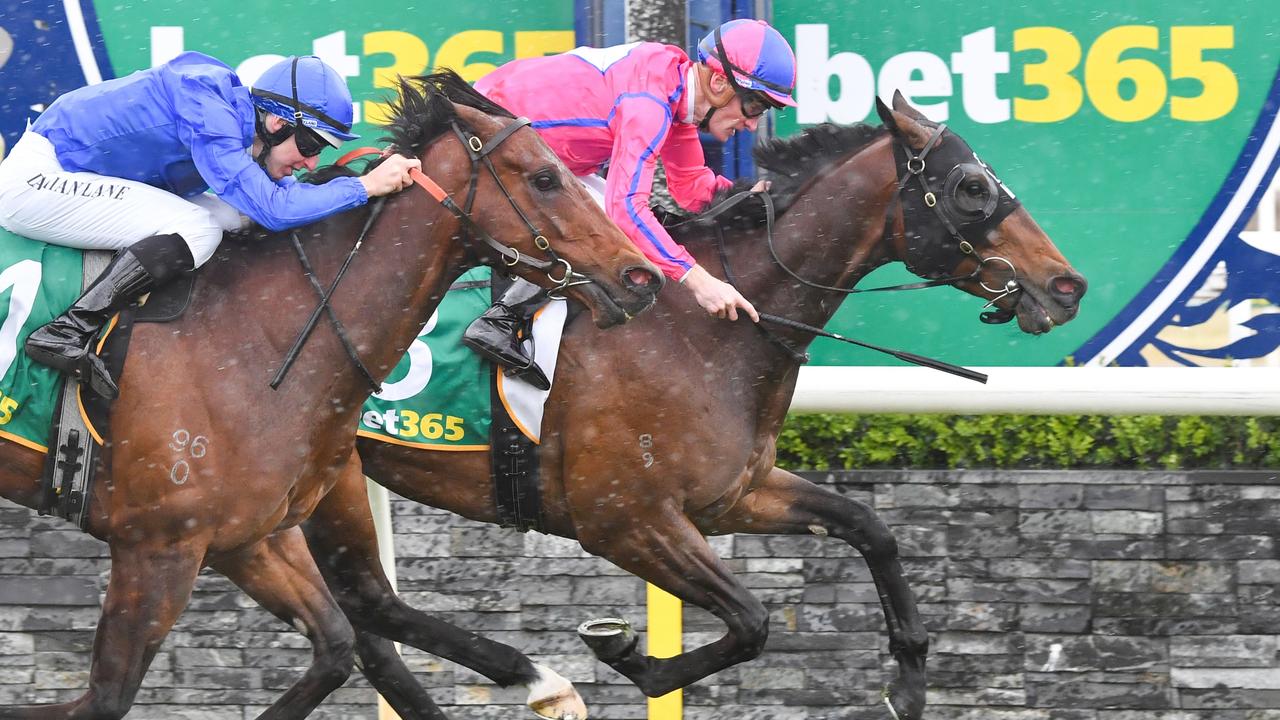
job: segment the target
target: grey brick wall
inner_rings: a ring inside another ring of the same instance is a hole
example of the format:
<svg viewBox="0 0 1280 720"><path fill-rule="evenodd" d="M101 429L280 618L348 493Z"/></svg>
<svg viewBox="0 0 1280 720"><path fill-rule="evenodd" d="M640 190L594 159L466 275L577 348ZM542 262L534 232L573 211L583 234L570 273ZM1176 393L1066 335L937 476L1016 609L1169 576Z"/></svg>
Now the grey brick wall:
<svg viewBox="0 0 1280 720"><path fill-rule="evenodd" d="M928 717L951 720L1280 720L1280 562L1275 539L1280 526L1280 483L1275 473L921 472L845 473L812 477L840 492L873 504L893 527L933 640ZM561 539L495 529L397 499L394 506L400 588L406 600L470 629L515 645L577 681L596 718L645 718L645 699L611 670L593 661L572 632L579 621L599 615L621 615L644 628L644 585ZM862 559L837 541L815 538L738 536L714 539L715 546L772 612L772 633L764 656L687 689L685 717L694 720L884 718L877 692L890 673L877 597ZM58 522L0 502L0 705L77 697L87 683L88 653L108 570L104 546ZM309 645L217 576L204 574L193 600L153 665L131 718L250 719L282 693L310 659ZM523 718L523 692L498 688L457 666L406 648L406 660L452 717ZM316 718L376 718L373 693L356 677L322 706ZM686 610L686 647L711 641L721 627L708 613Z"/></svg>

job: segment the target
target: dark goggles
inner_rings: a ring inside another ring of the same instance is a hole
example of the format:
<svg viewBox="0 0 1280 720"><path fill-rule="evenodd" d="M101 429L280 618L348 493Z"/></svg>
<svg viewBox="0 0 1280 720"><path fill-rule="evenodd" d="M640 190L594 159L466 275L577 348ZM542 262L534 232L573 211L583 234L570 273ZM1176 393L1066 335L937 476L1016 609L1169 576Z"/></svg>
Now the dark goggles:
<svg viewBox="0 0 1280 720"><path fill-rule="evenodd" d="M775 104L762 93L757 91L741 91L737 93L740 99L743 116L748 119L753 119L761 116Z"/></svg>
<svg viewBox="0 0 1280 720"><path fill-rule="evenodd" d="M326 149L330 147L329 143L316 133L305 126L301 125L296 125L293 133L299 153L304 157L314 157L319 155Z"/></svg>

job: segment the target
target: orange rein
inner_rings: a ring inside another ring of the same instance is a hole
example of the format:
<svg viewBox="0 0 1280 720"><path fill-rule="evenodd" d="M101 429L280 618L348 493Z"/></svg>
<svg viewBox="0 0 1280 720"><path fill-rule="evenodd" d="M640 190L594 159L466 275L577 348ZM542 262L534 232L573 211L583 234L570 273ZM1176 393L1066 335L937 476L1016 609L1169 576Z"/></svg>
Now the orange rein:
<svg viewBox="0 0 1280 720"><path fill-rule="evenodd" d="M439 202L443 203L448 198L448 194L432 179L417 169L411 169L409 173L414 182L420 186ZM371 147L365 147L351 150L339 158L335 164L344 166L353 160L363 156L372 155L387 156L391 151L390 147L381 150Z"/></svg>

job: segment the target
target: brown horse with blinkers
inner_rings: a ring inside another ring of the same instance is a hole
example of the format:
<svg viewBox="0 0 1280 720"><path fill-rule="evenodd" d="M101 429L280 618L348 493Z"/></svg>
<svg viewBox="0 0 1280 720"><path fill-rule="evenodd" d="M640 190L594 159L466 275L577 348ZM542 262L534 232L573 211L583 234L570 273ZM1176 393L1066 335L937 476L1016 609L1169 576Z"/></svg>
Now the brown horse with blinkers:
<svg viewBox="0 0 1280 720"><path fill-rule="evenodd" d="M127 712L156 650L187 603L198 572L206 564L226 575L267 609L297 627L313 641L314 663L297 683L259 718L302 718L348 677L357 640L317 571L299 527L332 486L362 480L353 445L358 414L372 382L385 378L455 277L480 262L502 262L532 281L561 288L588 306L600 327L615 325L650 306L662 280L527 124L487 101L451 72L402 83L402 97L391 128L401 152L418 154L426 171L454 193L466 192L466 211L416 190L397 194L382 205L354 210L289 234L229 241L197 276L190 310L175 323L135 326L100 474L93 487L87 531L110 544L112 569L94 642L88 691L76 700L52 705L0 708L0 718L120 718ZM39 507L42 453L0 440L0 495L29 507ZM294 243L322 280L349 272L330 298L331 321L318 326L276 393L266 386L316 305L318 285L303 277ZM353 242L364 249L351 260ZM190 474L174 473L180 463Z"/></svg>
<svg viewBox="0 0 1280 720"><path fill-rule="evenodd" d="M898 675L884 691L887 710L899 720L921 719L925 703L927 636L897 556L896 541L871 506L824 490L774 465L776 437L785 418L809 336L786 326L776 329L711 319L683 293L662 293L655 310L615 332L599 335L580 319L566 326L539 447L544 528L721 618L729 632L706 646L661 660L637 652L635 637L624 623L609 620L585 623L580 632L596 654L652 698L759 655L768 634L768 614L709 546L703 536L731 533L830 535L855 547L866 559L881 599ZM1073 318L1087 286L1029 214L958 136L921 116L897 94L892 109L877 102L884 128L819 126L761 149L759 160L772 174L780 214L769 228L755 201L742 201L736 215L719 218L735 241L716 250L717 222L689 222L673 231L707 269L732 267L736 284L758 308L818 327L831 318L846 292L875 267L894 261L988 301L987 323L1016 319L1023 332L1040 334ZM337 598L360 631L396 639L474 668L503 685L525 680L529 661L515 651L423 617L394 598L381 571L362 486L354 476L327 495L306 527L309 541ZM486 453L426 452L360 438L357 443L366 475L406 497L483 522L497 522Z"/></svg>

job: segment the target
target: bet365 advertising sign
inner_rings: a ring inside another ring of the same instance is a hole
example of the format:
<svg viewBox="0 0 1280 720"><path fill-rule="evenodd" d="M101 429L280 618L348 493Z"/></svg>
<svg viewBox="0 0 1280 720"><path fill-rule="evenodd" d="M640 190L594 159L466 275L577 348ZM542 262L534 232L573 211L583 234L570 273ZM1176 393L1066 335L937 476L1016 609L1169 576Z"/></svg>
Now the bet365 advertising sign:
<svg viewBox="0 0 1280 720"><path fill-rule="evenodd" d="M1205 325L1222 325L1230 307L1280 305L1280 244L1247 226L1277 167L1280 46L1280 14L1272 1L1130 0L1124 3L1062 0L900 3L886 0L773 0L773 24L794 44L799 61L798 108L779 113L776 130L785 136L817 122L876 122L873 97L900 90L932 119L949 123L997 171L1091 286L1076 320L1042 337L1023 336L1014 325L986 326L977 321L982 301L950 289L853 296L845 302L831 329L860 339L968 364L1166 363L1263 356L1280 346L1280 312L1259 316L1233 328L1233 342L1205 348L1183 338ZM315 53L346 75L356 101L357 132L376 142L396 77L448 65L473 81L509 59L566 51L574 45L575 3L502 0L480 3L290 0L270 2L162 0L34 0L9 4L0 16L0 141L12 145L28 119L63 91L161 63L185 49L206 52L237 68L248 83L284 54ZM857 365L884 361L871 353L819 339L812 349L820 364ZM899 265L876 271L865 283L885 284L908 279ZM1213 269L1226 269L1226 286L1193 298Z"/></svg>
<svg viewBox="0 0 1280 720"><path fill-rule="evenodd" d="M335 3L328 0L275 0L268 2L225 0L136 0L125 3L85 0L37 0L9 4L0 15L0 127L7 145L17 140L26 117L34 115L63 91L159 64L188 49L215 56L237 69L243 81L250 83L272 64L289 54L316 54L345 76L356 102L357 132L373 143L380 135L376 124L387 118L387 99L393 96L396 75L418 75L448 65L472 82L510 59L567 51L574 46L574 7L568 2L536 3L536 7L517 0L494 0L482 3L427 2L417 5L381 0Z"/></svg>
<svg viewBox="0 0 1280 720"><path fill-rule="evenodd" d="M1058 0L1012 3L979 0L917 3L774 0L774 23L794 44L798 58L797 109L781 115L777 130L785 135L817 122L877 122L873 99L899 90L932 119L949 123L1000 175L1091 286L1076 320L1041 337L1022 336L1014 325L984 326L976 319L981 303L950 289L854 296L847 300L831 328L858 338L973 364L1051 365L1065 361L1126 364L1163 363L1262 354L1280 344L1280 324L1256 321L1239 333L1250 341L1218 348L1179 347L1179 333L1217 319L1237 302L1274 302L1280 288L1280 248L1254 238L1246 225L1276 169L1277 70L1280 65L1280 14L1272 2L1175 0L1111 3ZM815 360L825 364L875 364L876 359L823 342L815 345ZM1228 287L1207 302L1190 298L1219 263L1227 269ZM899 266L879 270L863 282L884 285L907 277Z"/></svg>

